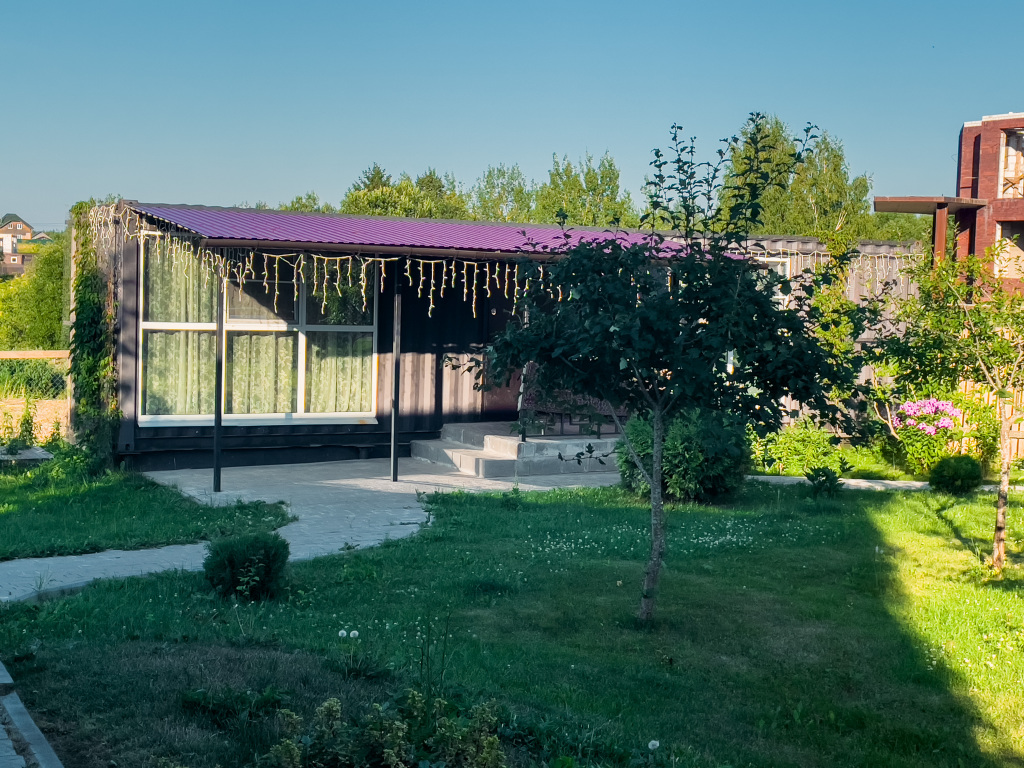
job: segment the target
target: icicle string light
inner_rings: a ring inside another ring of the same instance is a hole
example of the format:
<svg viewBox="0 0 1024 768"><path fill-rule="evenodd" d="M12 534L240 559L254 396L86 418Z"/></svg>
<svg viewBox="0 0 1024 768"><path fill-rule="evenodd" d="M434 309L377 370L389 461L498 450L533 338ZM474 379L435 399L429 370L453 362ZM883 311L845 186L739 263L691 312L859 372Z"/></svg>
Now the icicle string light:
<svg viewBox="0 0 1024 768"><path fill-rule="evenodd" d="M359 288L364 313L369 307L371 286L386 290L387 262L404 261L404 272L409 288L416 287L417 298L427 294L429 318L434 314L438 294L443 298L448 289L457 290L457 282L461 276L463 300L472 304L473 317L477 317L481 277L485 295L489 300L501 295L512 300L512 311L517 313L523 294L531 288L531 280L523 280L519 264L461 259L431 259L411 257L352 254L339 255L307 251L276 253L238 248L212 248L201 245L201 239L193 233L171 229L116 203L96 206L90 211L89 222L96 244L108 252L131 240L151 242L166 254L172 266L208 288L215 279L235 281L241 294L247 282L260 283L268 298L272 292L274 311L279 309L281 280L291 284L293 298L297 305L302 293L298 282L306 284L312 294L321 300L321 312L328 311L328 291L333 287L339 297L344 296L343 285ZM542 264L539 269L540 285L550 292ZM418 272L418 281L413 274L413 261ZM401 275L396 262L395 280Z"/></svg>

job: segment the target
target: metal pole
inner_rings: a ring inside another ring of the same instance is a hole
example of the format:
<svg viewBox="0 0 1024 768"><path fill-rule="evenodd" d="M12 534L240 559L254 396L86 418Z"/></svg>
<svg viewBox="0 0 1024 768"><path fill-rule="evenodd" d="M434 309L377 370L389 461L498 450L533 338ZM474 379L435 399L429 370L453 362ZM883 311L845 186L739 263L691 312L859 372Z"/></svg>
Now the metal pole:
<svg viewBox="0 0 1024 768"><path fill-rule="evenodd" d="M224 329L225 319L224 298L225 294L223 278L218 278L218 295L215 377L215 406L213 440L213 492L221 492L221 440L223 405L224 360Z"/></svg>
<svg viewBox="0 0 1024 768"><path fill-rule="evenodd" d="M394 275L393 341L392 346L393 373L391 411L391 439L390 446L391 468L391 478L393 482L398 482L398 457L397 453L398 439L398 424L400 409L401 314L401 287L397 265Z"/></svg>

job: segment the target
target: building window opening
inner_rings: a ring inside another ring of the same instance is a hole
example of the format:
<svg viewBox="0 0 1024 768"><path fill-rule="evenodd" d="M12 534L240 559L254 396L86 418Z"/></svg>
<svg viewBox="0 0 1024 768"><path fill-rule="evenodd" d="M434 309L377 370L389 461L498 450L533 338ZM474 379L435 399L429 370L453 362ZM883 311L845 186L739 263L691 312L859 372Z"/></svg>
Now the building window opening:
<svg viewBox="0 0 1024 768"><path fill-rule="evenodd" d="M1024 131L1020 130L1005 131L1004 138L1003 169L1000 190L1000 196L1004 198L1024 198Z"/></svg>
<svg viewBox="0 0 1024 768"><path fill-rule="evenodd" d="M998 248L996 257L995 272L997 276L1018 279L1024 278L1024 222L1000 222L998 226Z"/></svg>

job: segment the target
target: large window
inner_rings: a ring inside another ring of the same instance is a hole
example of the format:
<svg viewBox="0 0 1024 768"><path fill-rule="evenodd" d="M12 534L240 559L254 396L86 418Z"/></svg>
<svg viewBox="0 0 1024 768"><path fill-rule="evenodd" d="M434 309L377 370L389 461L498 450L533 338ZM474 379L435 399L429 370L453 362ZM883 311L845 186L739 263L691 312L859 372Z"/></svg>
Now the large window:
<svg viewBox="0 0 1024 768"><path fill-rule="evenodd" d="M225 300L225 365L223 398L225 423L278 423L293 420L338 421L371 421L375 413L376 367L375 342L375 280L369 279L365 301L360 286L333 285L313 287L297 277L289 262L269 257L265 276L262 258L244 280L227 281ZM169 254L164 239L146 238L143 250L141 298L140 423L211 422L214 409L217 298L217 279L212 268L195 258Z"/></svg>

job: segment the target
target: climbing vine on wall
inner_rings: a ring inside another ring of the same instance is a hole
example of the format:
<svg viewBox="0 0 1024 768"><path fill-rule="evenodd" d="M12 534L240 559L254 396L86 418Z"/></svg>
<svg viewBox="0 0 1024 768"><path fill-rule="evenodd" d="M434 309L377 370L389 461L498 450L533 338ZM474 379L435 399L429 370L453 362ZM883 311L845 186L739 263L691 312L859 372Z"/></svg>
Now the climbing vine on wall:
<svg viewBox="0 0 1024 768"><path fill-rule="evenodd" d="M109 463L113 455L114 431L118 416L115 388L112 297L109 283L100 266L97 253L96 232L89 219L94 204L90 201L77 203L72 209L74 276L73 281L74 313L72 325L70 373L73 382L75 406L73 413L72 428L78 443L92 453L99 464Z"/></svg>

